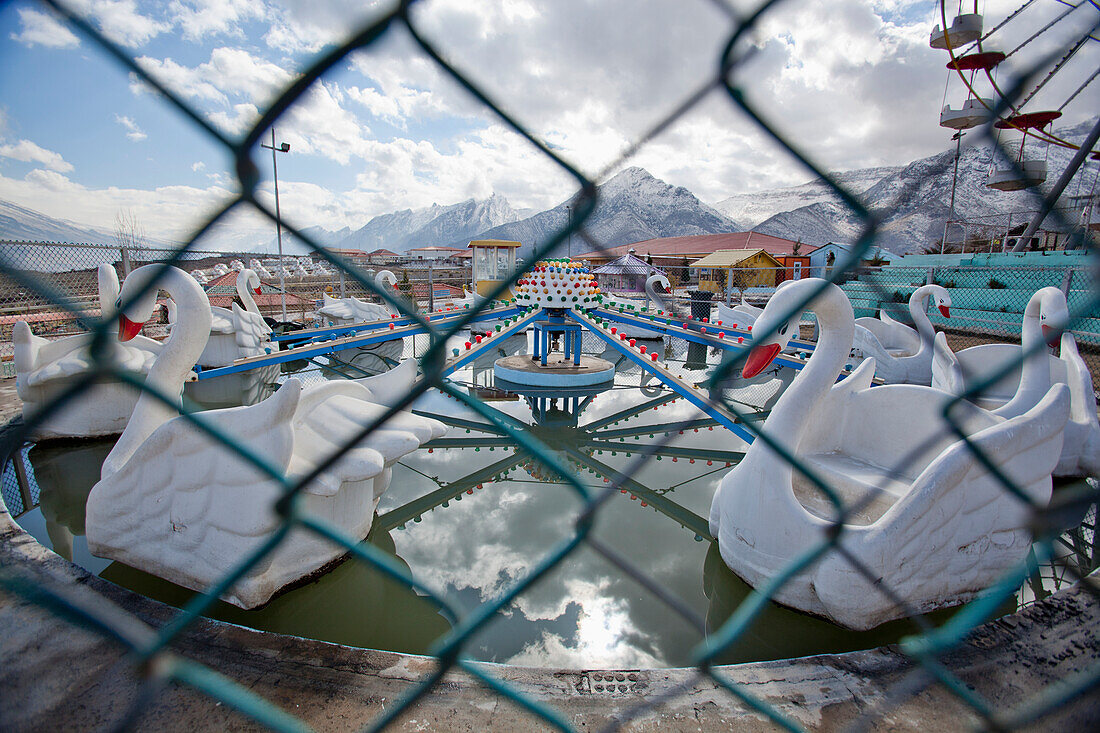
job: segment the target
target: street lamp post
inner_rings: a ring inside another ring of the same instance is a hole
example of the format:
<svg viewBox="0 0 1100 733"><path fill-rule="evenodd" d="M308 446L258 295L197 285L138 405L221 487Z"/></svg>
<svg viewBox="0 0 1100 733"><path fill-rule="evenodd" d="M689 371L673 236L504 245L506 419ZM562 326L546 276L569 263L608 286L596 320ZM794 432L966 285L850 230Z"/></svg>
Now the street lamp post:
<svg viewBox="0 0 1100 733"><path fill-rule="evenodd" d="M945 223L944 232L941 242L941 255L944 254L948 227L955 214L955 199L958 171L958 167L961 150L961 139L966 132L959 130L951 137L957 144L954 159L954 169L950 201L950 210L948 222ZM962 247L965 248L965 240Z"/></svg>
<svg viewBox="0 0 1100 733"><path fill-rule="evenodd" d="M271 146L261 143L261 147L272 151L273 167L273 175L275 199L277 235L279 262L280 292L282 321L287 322L287 317L285 291L285 268L281 236L281 218L277 174L277 164L276 153L280 152L287 153L290 148L289 143L284 142L279 146L275 146L275 131L272 127L271 134Z"/></svg>
<svg viewBox="0 0 1100 733"><path fill-rule="evenodd" d="M567 255L570 259L572 256L573 219L575 212L575 204L566 204L567 220L567 224L569 228L567 243Z"/></svg>

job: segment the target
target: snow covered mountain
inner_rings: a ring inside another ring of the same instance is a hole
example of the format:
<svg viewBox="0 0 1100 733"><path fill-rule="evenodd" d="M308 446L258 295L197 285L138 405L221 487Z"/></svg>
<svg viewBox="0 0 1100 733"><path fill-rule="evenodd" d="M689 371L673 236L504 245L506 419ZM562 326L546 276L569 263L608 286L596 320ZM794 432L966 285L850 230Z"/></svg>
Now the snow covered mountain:
<svg viewBox="0 0 1100 733"><path fill-rule="evenodd" d="M778 214L814 204L825 202L840 203L839 199L828 185L820 181L811 181L801 185L759 192L738 194L723 200L713 206L716 210L750 228ZM885 178L902 170L901 166L860 169L832 174L835 179L854 193L861 194Z"/></svg>
<svg viewBox="0 0 1100 733"><path fill-rule="evenodd" d="M938 241L943 235L944 224L951 216L951 197L955 150L951 148L940 153L911 163L886 175L860 194L866 207L879 215L881 224L876 244L892 251L902 253L920 250ZM994 151L992 143L962 147L955 191L954 218L972 220L1000 213L1033 212L1039 208L1036 191L1003 192L984 186ZM817 245L832 241L853 241L862 230L862 222L838 201L828 198L775 214L755 227L757 231ZM1048 179L1037 191L1046 193L1066 167L1075 151L1052 145L1047 153ZM1066 191L1071 196L1080 184L1087 193L1096 174L1095 163L1082 168ZM1056 132L1061 138L1073 141L1081 141L1096 122L1092 121ZM1026 221L1026 213L1020 213L1016 224ZM998 168L1008 164L999 156Z"/></svg>
<svg viewBox="0 0 1100 733"><path fill-rule="evenodd" d="M597 241L609 247L660 237L742 231L747 228L817 246L829 241L848 242L857 238L863 226L821 181L729 197L711 208L685 188L668 185L639 167L625 169L599 187L599 202L584 228ZM416 210L408 209L376 216L360 229L331 231L316 226L304 231L321 245L367 251L383 247L398 252L421 246L463 246L472 239L495 238L521 241L521 257L568 225L570 201L533 215L513 208L505 198L495 195L485 200L469 200L449 206L434 205ZM880 217L879 245L894 252L912 252L938 241L949 216L955 149L951 148L901 167L862 169L833 174ZM999 192L984 185L993 152L991 143L962 147L956 188L955 219L972 219L1000 213L1036 211L1038 205L1035 192ZM7 239L114 244L115 234L50 217L10 203L0 202L0 236ZM224 237L213 231L203 242L202 249L241 250L257 240L251 231ZM1038 190L1048 191L1075 152L1052 145L1048 153L1048 181ZM1096 174L1096 162L1089 162L1078 174L1066 194L1090 193ZM575 234L555 254L587 252L592 247ZM1081 141L1095 121L1057 132L1066 140ZM284 235L284 251L291 254L305 253L304 245ZM276 251L274 238L254 250Z"/></svg>
<svg viewBox="0 0 1100 733"><path fill-rule="evenodd" d="M486 200L471 199L449 206L434 205L418 210L407 209L374 217L363 227L334 242L332 246L367 251L383 248L398 252L421 246L463 246L481 232L516 220L520 217L504 197L495 194Z"/></svg>
<svg viewBox="0 0 1100 733"><path fill-rule="evenodd" d="M113 245L115 241L115 233L83 226L67 220L53 218L40 213L8 202L0 201L0 238L27 241L90 243L108 245Z"/></svg>
<svg viewBox="0 0 1100 733"><path fill-rule="evenodd" d="M742 230L739 224L702 202L685 188L672 186L654 177L642 168L632 167L620 172L598 188L598 202L595 210L585 222L585 227L595 240L606 246L614 246L659 237L718 233ZM520 257L528 257L535 245L546 241L556 232L567 226L571 215L570 202L566 201L548 210L527 218L482 232L478 237L521 241ZM562 244L554 254L558 255L591 251L591 246L574 234L571 243Z"/></svg>

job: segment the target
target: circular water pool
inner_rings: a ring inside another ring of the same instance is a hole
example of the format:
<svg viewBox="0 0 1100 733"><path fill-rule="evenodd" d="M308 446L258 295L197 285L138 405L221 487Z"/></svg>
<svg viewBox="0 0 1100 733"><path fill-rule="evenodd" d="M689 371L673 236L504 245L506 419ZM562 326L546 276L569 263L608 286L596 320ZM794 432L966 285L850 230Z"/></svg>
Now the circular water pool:
<svg viewBox="0 0 1100 733"><path fill-rule="evenodd" d="M685 618L584 542L475 634L463 649L473 659L529 666L622 669L689 665L693 649L727 619L751 590L722 561L706 530L711 497L720 479L746 446L737 438L586 333L585 351L618 362L614 383L569 395L510 392L493 383L494 360L528 349L528 336L516 335L453 376L453 381L487 407L526 425L591 493L604 490L616 472L631 466L630 480L597 511L591 536L623 557L639 572L660 585L689 611ZM576 491L479 414L434 389L417 402L414 409L449 423L448 436L405 457L396 467L366 541L391 556L465 614L501 594L574 533L585 504ZM209 616L255 628L362 647L425 654L452 626L431 601L359 562L347 561L310 583L279 595L264 607L249 611L218 602ZM112 441L36 444L23 452L33 507L14 514L18 523L41 542L95 574L144 595L180 607L194 593L127 565L91 556L84 540L84 504ZM916 630L906 619L860 634L773 604L718 662L731 663L862 649L889 643ZM675 339L652 342L678 376L699 382L720 355ZM726 396L765 409L789 375L765 373ZM406 338L405 356L420 355L426 342ZM636 466L638 452L661 442L658 453ZM325 378L318 370L297 373L307 381ZM692 421L682 432L667 426Z"/></svg>

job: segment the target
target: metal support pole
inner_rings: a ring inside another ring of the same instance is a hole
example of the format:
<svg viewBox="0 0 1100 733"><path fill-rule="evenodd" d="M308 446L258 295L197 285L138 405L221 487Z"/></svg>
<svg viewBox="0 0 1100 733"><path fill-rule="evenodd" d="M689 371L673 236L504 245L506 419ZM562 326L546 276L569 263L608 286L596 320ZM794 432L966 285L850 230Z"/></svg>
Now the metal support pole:
<svg viewBox="0 0 1100 733"><path fill-rule="evenodd" d="M434 311L434 278L433 265L429 262L428 269L428 311L429 313Z"/></svg>
<svg viewBox="0 0 1100 733"><path fill-rule="evenodd" d="M11 455L11 459L20 492L20 496L23 503L23 512L28 511L34 507L33 499L30 490L30 485L24 461L24 454L22 448L17 448Z"/></svg>
<svg viewBox="0 0 1100 733"><path fill-rule="evenodd" d="M272 152L273 164L273 177L275 200L277 236L279 263L279 280L281 307L281 317L284 322L287 321L285 279L285 266L281 235L281 219L280 202L277 177L277 152L288 152L289 144L285 143L281 146L277 147L275 143L275 129L271 128L271 146L261 144L261 148L270 148Z"/></svg>
<svg viewBox="0 0 1100 733"><path fill-rule="evenodd" d="M1087 158L1100 138L1100 120L1094 126L1075 154L1058 180L1044 199L1040 208L1020 239L1012 250L1014 252L1024 251L1030 239L1038 229L1080 167Z"/></svg>
<svg viewBox="0 0 1100 733"><path fill-rule="evenodd" d="M277 159L275 145L275 131L272 127L272 145L273 167L273 175L276 210L277 239L280 268L280 289L281 315L284 323L287 319L285 289L285 267L281 235L281 218L280 203L277 180Z"/></svg>
<svg viewBox="0 0 1100 733"><path fill-rule="evenodd" d="M124 278L129 276L132 268L131 263L129 249L124 246L121 250L121 259L123 274Z"/></svg>
<svg viewBox="0 0 1100 733"><path fill-rule="evenodd" d="M339 268L340 286L340 295L341 299L346 298L345 273L343 267Z"/></svg>
<svg viewBox="0 0 1100 733"><path fill-rule="evenodd" d="M955 199L958 170L958 166L961 150L961 138L965 133L958 131L953 136L957 143L954 161L954 169L950 202L950 209L949 220L945 223L943 237L941 240L941 255L944 254L948 227L955 214ZM963 245L965 248L965 240Z"/></svg>

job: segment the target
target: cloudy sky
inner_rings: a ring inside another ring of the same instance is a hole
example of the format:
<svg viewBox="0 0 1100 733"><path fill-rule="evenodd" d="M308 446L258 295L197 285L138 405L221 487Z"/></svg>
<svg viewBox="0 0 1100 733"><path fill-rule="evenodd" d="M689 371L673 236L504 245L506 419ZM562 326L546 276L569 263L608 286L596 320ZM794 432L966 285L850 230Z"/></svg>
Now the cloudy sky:
<svg viewBox="0 0 1100 733"><path fill-rule="evenodd" d="M555 152L590 177L609 174L622 165L640 165L668 183L685 186L710 204L730 195L804 182L809 175L765 138L721 91L713 91L626 161L621 158L634 142L714 77L735 20L717 1L699 0L492 0L436 0L417 4L412 17L419 34ZM230 158L222 149L79 32L60 23L43 5L17 0L0 7L0 199L90 226L112 230L119 211L134 211L151 237L179 238L236 189ZM278 141L292 146L278 161L283 214L298 226L359 227L379 213L503 194L517 208L545 209L572 195L576 185L564 171L451 80L400 26L394 26L378 43L339 62L277 124ZM928 48L928 33L940 10L932 0L788 0L769 12L742 48L752 56L736 77L753 103L824 166L837 170L903 163L947 148L949 136L937 123L947 81L945 52ZM314 59L392 5L351 0L70 0L68 4L225 134L235 139L255 124L262 109ZM1032 103L1058 107L1095 68L1100 43L1090 42ZM1010 49L1067 7L1056 0L1040 0L996 35L999 48ZM1053 31L1022 48L1009 62L1028 62L1097 20L1087 3ZM1065 123L1077 122L1100 109L1100 81L1067 106ZM1020 4L1014 0L983 0L987 18L998 22ZM233 226L266 242L269 225L239 216ZM256 158L270 191L271 154L258 149ZM946 90L957 105L966 92L958 80ZM745 10L757 0L731 3Z"/></svg>

